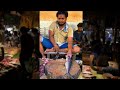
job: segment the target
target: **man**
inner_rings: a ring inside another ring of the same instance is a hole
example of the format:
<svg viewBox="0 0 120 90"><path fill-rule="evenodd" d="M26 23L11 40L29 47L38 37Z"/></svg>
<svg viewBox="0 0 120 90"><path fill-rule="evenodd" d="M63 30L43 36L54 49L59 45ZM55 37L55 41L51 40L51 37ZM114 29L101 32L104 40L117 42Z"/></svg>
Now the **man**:
<svg viewBox="0 0 120 90"><path fill-rule="evenodd" d="M41 56L39 48L39 38L40 34L38 30L39 29L33 28L31 28L31 32L30 33L34 41L34 51L33 52L35 65L35 71L39 71L39 59Z"/></svg>
<svg viewBox="0 0 120 90"><path fill-rule="evenodd" d="M30 34L32 37L34 41L34 54L36 59L40 57L40 53L39 50L40 52L39 47L39 40L40 32L39 34L38 29L34 28L31 28L32 32L31 30Z"/></svg>
<svg viewBox="0 0 120 90"><path fill-rule="evenodd" d="M42 38L42 43L46 48L50 48L46 50L49 51L63 52L67 52L67 54L71 56L73 54L71 53L76 53L80 52L80 48L77 46L73 46L73 29L66 23L68 15L68 12L66 11L58 11L56 15L57 19L58 20L54 22L50 25L49 32L49 39L47 39L43 37Z"/></svg>
<svg viewBox="0 0 120 90"><path fill-rule="evenodd" d="M91 34L93 31L93 27L92 23L88 23L88 28L85 32L86 37L87 39L86 41L89 45L91 41Z"/></svg>
<svg viewBox="0 0 120 90"><path fill-rule="evenodd" d="M21 46L20 59L19 58L20 62L23 72L24 79L25 78L32 78L32 72L29 72L26 67L27 66L29 66L29 61L31 61L32 56L34 48L34 42L32 36L28 34L29 29L25 27L21 27L20 29L21 35L20 39L21 41Z"/></svg>
<svg viewBox="0 0 120 90"><path fill-rule="evenodd" d="M82 23L79 23L77 26L78 28L79 29L74 32L74 40L76 44L78 44L82 43L83 39L83 32Z"/></svg>

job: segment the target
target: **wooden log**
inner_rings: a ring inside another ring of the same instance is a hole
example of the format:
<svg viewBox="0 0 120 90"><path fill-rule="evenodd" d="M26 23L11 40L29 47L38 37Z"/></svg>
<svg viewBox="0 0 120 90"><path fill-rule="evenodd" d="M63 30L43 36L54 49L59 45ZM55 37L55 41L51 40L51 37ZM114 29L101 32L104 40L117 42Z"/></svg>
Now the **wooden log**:
<svg viewBox="0 0 120 90"><path fill-rule="evenodd" d="M71 78L67 76L66 73L66 69L65 64L66 60L64 59L56 59L58 60L53 60L49 61L45 67L45 73L48 79L69 79ZM75 78L76 79L77 79L81 71L80 66L74 61L72 61L72 65L70 71L71 76Z"/></svg>

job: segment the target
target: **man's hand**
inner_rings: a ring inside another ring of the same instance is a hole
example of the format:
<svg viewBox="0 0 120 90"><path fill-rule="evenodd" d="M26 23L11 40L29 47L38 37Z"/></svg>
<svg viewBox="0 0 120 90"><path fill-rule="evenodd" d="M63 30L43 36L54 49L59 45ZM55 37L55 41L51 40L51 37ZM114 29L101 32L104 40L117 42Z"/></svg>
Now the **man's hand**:
<svg viewBox="0 0 120 90"><path fill-rule="evenodd" d="M72 49L73 41L73 37L68 37L68 51L67 55L71 57L72 57Z"/></svg>
<svg viewBox="0 0 120 90"><path fill-rule="evenodd" d="M68 55L71 59L72 55L72 51L70 49L67 54L67 57Z"/></svg>
<svg viewBox="0 0 120 90"><path fill-rule="evenodd" d="M45 59L47 57L44 55L42 55L42 59Z"/></svg>
<svg viewBox="0 0 120 90"><path fill-rule="evenodd" d="M59 46L58 45L54 45L53 49L57 52L59 51Z"/></svg>

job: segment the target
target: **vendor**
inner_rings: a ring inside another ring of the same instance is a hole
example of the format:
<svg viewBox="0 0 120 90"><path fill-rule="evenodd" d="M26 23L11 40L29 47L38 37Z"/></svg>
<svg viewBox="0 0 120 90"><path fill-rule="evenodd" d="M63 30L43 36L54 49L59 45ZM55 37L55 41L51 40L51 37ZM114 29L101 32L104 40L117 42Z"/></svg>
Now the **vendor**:
<svg viewBox="0 0 120 90"><path fill-rule="evenodd" d="M48 47L47 51L51 51L55 52L53 51L60 52L67 52L67 54L71 56L73 52L74 53L78 53L80 52L80 48L77 46L73 46L73 31L72 27L71 27L66 23L68 15L68 12L66 11L59 11L56 13L57 21L54 22L50 25L49 30L49 39L47 39L43 37L42 43L44 47L45 46L47 49Z"/></svg>

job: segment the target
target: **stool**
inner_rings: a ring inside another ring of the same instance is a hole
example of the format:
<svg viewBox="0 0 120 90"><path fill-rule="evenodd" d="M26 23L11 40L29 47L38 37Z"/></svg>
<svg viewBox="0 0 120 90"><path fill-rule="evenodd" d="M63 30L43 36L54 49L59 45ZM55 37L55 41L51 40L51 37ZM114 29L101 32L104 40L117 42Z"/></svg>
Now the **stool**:
<svg viewBox="0 0 120 90"><path fill-rule="evenodd" d="M46 52L46 51L43 53L47 55L47 59L48 57L50 60L50 55L55 54L57 54L57 52ZM59 55L63 54L64 55L68 54L64 52L59 52ZM76 56L76 54L73 54L73 60L75 60Z"/></svg>
<svg viewBox="0 0 120 90"><path fill-rule="evenodd" d="M57 54L57 52L45 52L43 53L47 55L47 59L48 57L50 60L50 55ZM60 52L59 51L60 56L62 54L66 55L68 53Z"/></svg>

